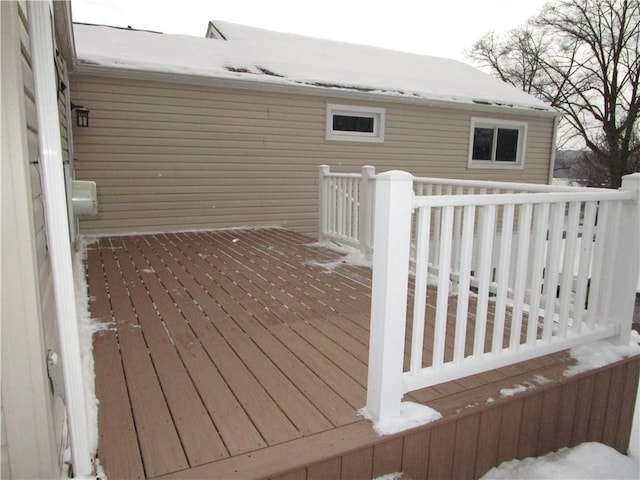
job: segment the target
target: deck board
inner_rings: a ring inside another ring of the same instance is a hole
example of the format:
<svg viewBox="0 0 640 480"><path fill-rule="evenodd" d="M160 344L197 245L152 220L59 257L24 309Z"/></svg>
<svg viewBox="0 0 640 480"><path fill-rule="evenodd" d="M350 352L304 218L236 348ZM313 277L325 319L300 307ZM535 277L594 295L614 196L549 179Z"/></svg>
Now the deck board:
<svg viewBox="0 0 640 480"><path fill-rule="evenodd" d="M101 403L99 456L110 478L308 478L364 477L400 470L415 478L437 475L479 476L501 458L548 448L557 441L557 429L569 440L605 433L621 445L625 440L614 420L630 409L613 394L616 410L609 418L588 413L609 398L598 389L573 412L579 383L588 395L589 380L568 384L562 375L570 360L564 352L408 393L404 399L428 404L452 422L434 425L433 429L381 441L357 412L366 402L371 270L365 266L346 265L340 254L315 244L307 237L281 229L176 233L102 238L88 248L87 262L91 315L112 323L112 328L96 336L93 346L96 364L96 390ZM501 390L518 386L544 391L544 398L507 400ZM631 374L603 375L602 379L626 391L633 390ZM470 298L467 334L467 353L473 342L474 299ZM446 356L452 356L453 323L448 318ZM424 364L430 364L429 327L425 335ZM428 318L433 318L434 289L429 287ZM476 441L481 436L501 446L497 449ZM525 417L536 420L523 430L518 422ZM455 299L450 299L449 316L455 311ZM486 347L491 343L491 326L487 331ZM588 419L588 428L575 424ZM547 408L559 410L551 416ZM551 388L558 381L563 387Z"/></svg>
<svg viewBox="0 0 640 480"><path fill-rule="evenodd" d="M147 476L155 476L185 468L189 465L154 367L149 354L147 345L127 291L114 252L117 248L109 243L102 250L102 254L115 325L117 329L119 348L125 374L145 471Z"/></svg>
<svg viewBox="0 0 640 480"><path fill-rule="evenodd" d="M118 255L118 262L153 362L154 367L182 445L190 465L198 465L218 460L228 456L225 448L174 345L174 341L166 327L167 317L175 312L163 310L164 316L156 308L163 297L156 291L153 300L147 289L154 275L145 267L140 272L136 269L145 265L132 249L126 249L123 243L118 244L115 241L111 243L120 251L127 251L127 255ZM143 283L140 275L148 279Z"/></svg>

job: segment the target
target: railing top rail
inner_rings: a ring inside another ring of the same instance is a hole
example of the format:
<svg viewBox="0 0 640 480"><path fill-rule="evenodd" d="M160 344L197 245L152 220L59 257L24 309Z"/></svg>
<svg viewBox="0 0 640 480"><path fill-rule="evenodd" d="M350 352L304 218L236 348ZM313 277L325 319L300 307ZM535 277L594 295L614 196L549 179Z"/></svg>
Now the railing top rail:
<svg viewBox="0 0 640 480"><path fill-rule="evenodd" d="M473 180L426 177L414 177L414 183L443 185L460 186L468 187L493 189L498 188L504 190L514 190L534 192L564 192L587 191L609 191L611 189L582 187L555 185L536 184L512 182L500 182Z"/></svg>
<svg viewBox="0 0 640 480"><path fill-rule="evenodd" d="M541 193L486 194L480 195L476 194L464 195L439 195L417 196L413 198L413 208L428 207L457 206L478 205L476 206L519 204L552 203L595 201L614 201L634 200L633 192L601 189L593 192L590 188L589 191Z"/></svg>
<svg viewBox="0 0 640 480"><path fill-rule="evenodd" d="M363 176L359 173L337 173L332 172L324 174L324 177L329 178L360 178Z"/></svg>

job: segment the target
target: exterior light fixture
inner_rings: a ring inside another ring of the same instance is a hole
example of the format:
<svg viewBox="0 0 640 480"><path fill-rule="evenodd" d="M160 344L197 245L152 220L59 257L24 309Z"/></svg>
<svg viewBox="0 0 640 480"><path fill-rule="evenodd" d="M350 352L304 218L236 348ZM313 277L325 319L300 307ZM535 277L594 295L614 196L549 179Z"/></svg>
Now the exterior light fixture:
<svg viewBox="0 0 640 480"><path fill-rule="evenodd" d="M76 111L76 118L78 127L89 127L89 110L81 105L76 105L72 103L71 105L71 109Z"/></svg>

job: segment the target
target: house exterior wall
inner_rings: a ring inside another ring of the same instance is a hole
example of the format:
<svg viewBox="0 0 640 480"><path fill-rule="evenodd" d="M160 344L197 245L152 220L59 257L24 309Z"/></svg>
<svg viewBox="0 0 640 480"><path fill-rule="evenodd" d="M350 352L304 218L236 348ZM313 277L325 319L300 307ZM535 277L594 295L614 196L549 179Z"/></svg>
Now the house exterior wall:
<svg viewBox="0 0 640 480"><path fill-rule="evenodd" d="M81 231L88 233L108 233L203 229L244 225L279 225L311 235L317 231L317 166L328 163L334 171L359 171L363 164L374 165L379 173L388 169L405 169L416 175L546 183L548 179L553 133L553 118L456 109L376 101L353 101L345 98L214 87L79 74L71 77L73 101L91 110L89 128L74 128L75 165L78 178L97 181L99 200L99 215L81 221ZM488 170L467 168L471 118L476 116L528 121L528 141L524 170ZM387 113L384 143L341 142L325 140L326 104L383 107Z"/></svg>
<svg viewBox="0 0 640 480"><path fill-rule="evenodd" d="M51 292L52 284L45 236L42 230L44 219L37 161L37 123L26 2L0 2L2 10L2 282L2 412L3 418L2 473L18 478L53 478L59 476L61 469L60 458L61 440L54 432L62 430L63 410L60 400L53 397L47 376L46 365L47 350L56 348L57 340L55 305Z"/></svg>

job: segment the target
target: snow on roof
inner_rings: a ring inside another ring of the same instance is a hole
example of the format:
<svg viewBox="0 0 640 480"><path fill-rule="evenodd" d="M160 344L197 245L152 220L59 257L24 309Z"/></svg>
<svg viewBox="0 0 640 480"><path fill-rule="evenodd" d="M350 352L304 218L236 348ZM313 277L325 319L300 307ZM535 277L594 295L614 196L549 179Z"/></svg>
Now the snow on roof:
<svg viewBox="0 0 640 480"><path fill-rule="evenodd" d="M215 20L214 24L227 40L204 38L83 24L74 24L78 65L96 65L117 68L231 79L241 79L275 84L298 85L440 101L497 105L554 112L548 104L476 69L456 60L405 53L391 50L275 32Z"/></svg>

